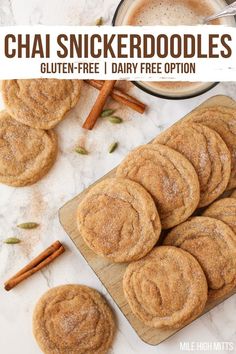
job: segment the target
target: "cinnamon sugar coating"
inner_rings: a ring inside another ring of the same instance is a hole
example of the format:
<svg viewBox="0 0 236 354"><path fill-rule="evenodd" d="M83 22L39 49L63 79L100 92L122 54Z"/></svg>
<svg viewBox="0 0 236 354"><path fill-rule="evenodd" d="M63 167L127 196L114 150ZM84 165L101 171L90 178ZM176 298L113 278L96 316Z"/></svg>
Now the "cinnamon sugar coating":
<svg viewBox="0 0 236 354"><path fill-rule="evenodd" d="M219 134L226 144L231 154L231 174L229 182L227 189L229 190L236 187L236 109L228 107L222 106L214 106L198 109L189 115L188 120L189 121L203 124L214 130Z"/></svg>
<svg viewBox="0 0 236 354"><path fill-rule="evenodd" d="M200 190L198 178L195 170L191 163L181 154L167 146L159 144L152 144L139 147L130 153L117 168L117 177L128 178L141 184L152 196L156 204L161 220L162 228L167 229L172 227L186 220L192 214L199 204Z"/></svg>
<svg viewBox="0 0 236 354"><path fill-rule="evenodd" d="M236 284L236 238L234 233L230 227L221 221L213 218L200 216L201 217L194 217L178 226L173 229L167 236L164 241L164 245L170 245L182 248L193 255L198 261L202 267L208 282L208 294L209 300L214 300L222 297L232 290Z"/></svg>
<svg viewBox="0 0 236 354"><path fill-rule="evenodd" d="M115 329L115 325L113 315L108 305L98 292L86 286L78 285L62 285L49 290L40 298L34 310L33 319L33 332L37 342L44 354L106 354L111 345L113 340Z"/></svg>
<svg viewBox="0 0 236 354"><path fill-rule="evenodd" d="M10 115L20 122L34 128L43 129L51 129L62 120L67 112L76 105L79 99L82 81L76 80L41 79L28 79L26 80L6 80L2 82L2 93L5 106Z"/></svg>
<svg viewBox="0 0 236 354"><path fill-rule="evenodd" d="M222 221L225 223L234 231L235 235L235 240L236 238L236 199L234 198L224 198L217 201L212 204L206 209L202 215L205 216L214 218Z"/></svg>
<svg viewBox="0 0 236 354"><path fill-rule="evenodd" d="M201 124L193 123L183 123L172 128L159 136L154 140L154 144L158 143L166 145L183 154L193 165L198 175L200 186L200 198L199 207L207 206L221 195L225 190L229 182L231 171L231 156L229 150L221 137L213 130Z"/></svg>
<svg viewBox="0 0 236 354"><path fill-rule="evenodd" d="M180 328L196 318L203 311L207 298L207 284L205 276L201 268L196 259L186 252L175 247L167 246L155 247L144 259L131 263L127 268L123 280L123 288L125 296L133 312L142 322L151 327L160 328Z"/></svg>
<svg viewBox="0 0 236 354"><path fill-rule="evenodd" d="M45 131L32 128L25 125L15 120L7 112L3 111L0 114L0 182L13 186L23 186L33 184L43 177L50 169L56 160L57 150L57 137L55 132L51 130Z"/></svg>
<svg viewBox="0 0 236 354"><path fill-rule="evenodd" d="M79 205L77 215L78 230L86 243L96 254L101 255L115 262L127 262L141 258L147 254L154 246L158 240L160 235L161 229L160 219L154 202L148 192L140 185L130 180L119 178L109 178L99 183L92 187Z"/></svg>

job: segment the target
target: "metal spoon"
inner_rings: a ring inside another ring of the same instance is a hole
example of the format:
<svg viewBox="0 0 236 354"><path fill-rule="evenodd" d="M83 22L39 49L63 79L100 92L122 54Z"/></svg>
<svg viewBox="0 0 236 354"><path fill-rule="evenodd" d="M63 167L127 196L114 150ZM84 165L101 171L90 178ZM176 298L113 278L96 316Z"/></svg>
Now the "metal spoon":
<svg viewBox="0 0 236 354"><path fill-rule="evenodd" d="M205 24L206 24L211 21L215 19L217 19L223 17L236 15L236 1L233 2L233 3L229 5L224 8L219 12L211 16L205 18L203 22Z"/></svg>

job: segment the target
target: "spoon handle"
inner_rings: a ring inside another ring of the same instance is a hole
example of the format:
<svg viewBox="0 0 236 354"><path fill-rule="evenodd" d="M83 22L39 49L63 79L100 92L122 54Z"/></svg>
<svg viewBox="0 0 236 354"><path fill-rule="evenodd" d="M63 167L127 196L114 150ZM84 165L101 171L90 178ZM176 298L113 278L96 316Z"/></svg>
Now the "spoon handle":
<svg viewBox="0 0 236 354"><path fill-rule="evenodd" d="M227 6L219 12L218 13L211 16L207 17L204 19L204 23L210 22L211 21L215 19L223 17L236 15L236 1L231 4Z"/></svg>

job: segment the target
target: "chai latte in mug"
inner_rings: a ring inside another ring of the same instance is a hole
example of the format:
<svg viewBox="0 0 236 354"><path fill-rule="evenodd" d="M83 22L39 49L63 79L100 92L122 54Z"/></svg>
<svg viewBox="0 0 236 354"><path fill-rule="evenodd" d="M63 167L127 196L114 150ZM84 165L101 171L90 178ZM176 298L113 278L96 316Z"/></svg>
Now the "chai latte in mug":
<svg viewBox="0 0 236 354"><path fill-rule="evenodd" d="M197 25L202 24L204 18L213 14L224 6L224 2L216 0L134 0L128 9L122 21L122 25L144 26L163 25L175 26L176 25ZM155 90L158 94L176 96L193 95L198 91L204 90L205 88L209 87L209 83L193 82L145 82L145 86ZM227 24L224 19L213 21L210 24Z"/></svg>

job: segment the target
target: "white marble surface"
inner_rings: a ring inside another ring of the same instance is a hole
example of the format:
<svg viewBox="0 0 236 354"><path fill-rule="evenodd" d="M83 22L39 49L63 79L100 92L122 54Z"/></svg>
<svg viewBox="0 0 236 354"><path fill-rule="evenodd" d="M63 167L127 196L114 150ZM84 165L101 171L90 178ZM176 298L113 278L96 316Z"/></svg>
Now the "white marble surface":
<svg viewBox="0 0 236 354"><path fill-rule="evenodd" d="M60 143L60 150L56 164L47 176L40 182L30 187L18 189L0 185L0 313L0 354L36 354L40 351L32 336L31 323L33 307L39 296L51 287L67 283L82 283L97 288L105 295L115 310L117 317L118 329L111 353L122 354L180 353L180 342L206 342L234 342L234 350L236 350L236 319L235 315L236 297L232 297L193 323L159 346L149 346L141 341L119 310L63 230L58 221L58 208L120 162L129 150L148 141L161 131L209 97L218 94L226 94L236 99L236 83L224 83L219 85L209 92L199 97L183 101L168 101L149 96L134 87L129 88L132 93L148 104L148 112L142 117L122 107L116 113L125 119L125 123L117 126L101 120L92 132L86 133L81 129L81 125L90 108L96 94L94 89L84 86L82 98L77 106L60 125L57 129ZM98 17L103 16L109 25L119 0L0 0L0 25L19 24L66 24L70 25L93 24ZM63 241L67 247L66 253L41 272L33 276L9 293L5 292L2 287L3 281L11 275L35 255L56 239ZM21 232L15 228L17 223L31 220L40 222L40 228L33 231ZM73 152L75 145L81 141L85 144L91 155L81 156ZM1 240L11 235L17 235L22 239L22 243L14 246L3 244ZM108 145L114 141L119 141L119 149L111 155L107 153ZM215 351L205 350L204 353L211 353ZM223 354L227 351L217 351ZM111 102L110 106L117 106ZM236 81L236 77L231 79Z"/></svg>

